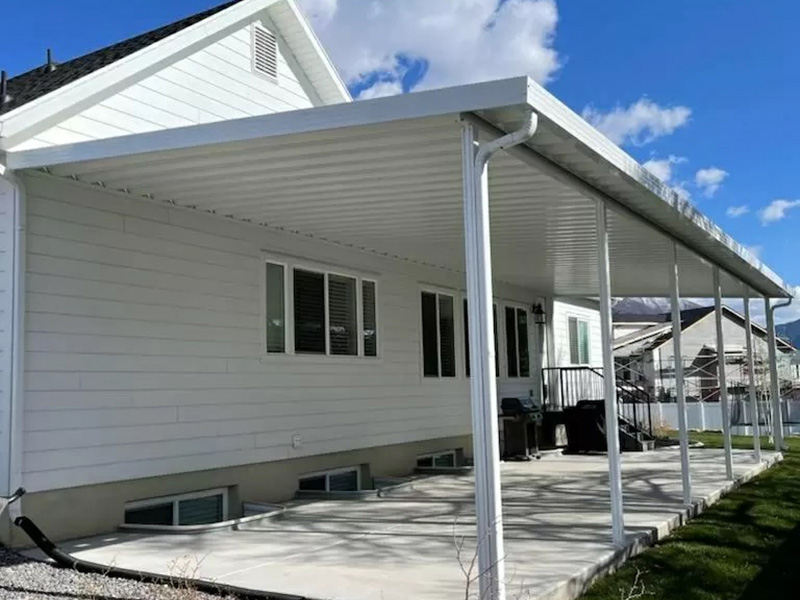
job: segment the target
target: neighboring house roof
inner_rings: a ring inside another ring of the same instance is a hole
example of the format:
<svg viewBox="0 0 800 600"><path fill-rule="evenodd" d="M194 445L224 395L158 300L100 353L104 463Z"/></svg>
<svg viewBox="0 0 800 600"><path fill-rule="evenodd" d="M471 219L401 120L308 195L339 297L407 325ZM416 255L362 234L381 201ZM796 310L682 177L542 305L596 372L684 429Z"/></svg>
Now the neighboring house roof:
<svg viewBox="0 0 800 600"><path fill-rule="evenodd" d="M9 150L30 138L170 65L212 44L265 14L284 38L301 67L306 71L319 98L325 105L352 101L344 83L294 0L235 0L168 25L57 65L55 70L48 72L44 65L9 79L8 94L13 97L0 111L0 150Z"/></svg>
<svg viewBox="0 0 800 600"><path fill-rule="evenodd" d="M641 330L624 335L614 340L615 355L626 356L657 348L672 339L671 313L665 313L661 315L647 315L654 324ZM683 331L714 313L714 306L689 309L681 311L681 330ZM723 306L723 311L726 316L744 326L745 321L744 317L734 310L727 306ZM784 353L798 352L790 343L777 337L777 347ZM763 339L767 338L767 330L756 323L752 323L753 333ZM642 320L629 321L615 317L615 322L644 322L644 316L624 315L624 317L634 317ZM715 341L710 346L715 346Z"/></svg>
<svg viewBox="0 0 800 600"><path fill-rule="evenodd" d="M8 80L8 93L11 98L10 102L0 105L0 115L9 112L113 63L226 9L243 0L235 0L170 24L62 63L56 63L56 70L50 71L43 65L16 76Z"/></svg>

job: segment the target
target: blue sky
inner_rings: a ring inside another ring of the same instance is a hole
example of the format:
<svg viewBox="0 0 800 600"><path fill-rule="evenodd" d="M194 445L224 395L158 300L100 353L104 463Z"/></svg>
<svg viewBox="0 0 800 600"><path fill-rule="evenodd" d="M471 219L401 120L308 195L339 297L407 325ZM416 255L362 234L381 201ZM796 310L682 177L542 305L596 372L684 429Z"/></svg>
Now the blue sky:
<svg viewBox="0 0 800 600"><path fill-rule="evenodd" d="M800 134L800 47L797 43L796 22L800 15L800 5L789 0L755 3L743 0L675 0L668 2L541 0L483 0L491 10L481 13L462 0L401 0L301 0L326 47L356 94L374 95L522 73L535 77L579 113L591 107L597 124L617 106L620 112L616 125L626 150L642 162L648 162L673 185L685 189L699 207L739 241L751 247L790 284L800 285L800 208L797 170L796 140ZM216 0L144 0L122 3L94 0L45 0L37 2L6 1L4 8L5 31L0 40L0 67L14 74L43 63L46 46L54 47L56 59L66 59L216 5ZM713 168L711 179L721 185L710 197L695 182L698 170ZM635 129L636 105L663 126L663 130ZM434 15L442 23L439 30L429 30L414 21ZM778 199L788 203L773 205L771 223L763 225L761 211ZM474 24L474 38L454 40L455 31L472 30L464 25ZM633 143L623 130L631 121L635 139L654 138L648 143ZM734 219L726 214L732 207L747 207L748 212ZM467 44L475 53L466 52L458 43Z"/></svg>

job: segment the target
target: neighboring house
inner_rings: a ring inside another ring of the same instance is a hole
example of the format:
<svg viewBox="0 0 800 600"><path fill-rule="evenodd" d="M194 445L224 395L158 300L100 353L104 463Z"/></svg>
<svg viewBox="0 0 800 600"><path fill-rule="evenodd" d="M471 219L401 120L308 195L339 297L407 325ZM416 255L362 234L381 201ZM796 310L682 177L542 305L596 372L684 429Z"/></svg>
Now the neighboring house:
<svg viewBox="0 0 800 600"><path fill-rule="evenodd" d="M93 175L60 177L50 167L23 173L27 210L23 253L4 252L2 400L3 446L0 468L4 488L25 484L25 509L56 539L112 530L122 522L185 524L241 515L242 500L284 501L301 489L343 489L366 484L370 476L406 475L418 464L445 464L472 450L464 273L307 235L206 207L201 197L228 195L227 183L197 183L155 156L138 158L134 170L153 168L148 181L193 189L194 211L138 192L137 174L125 183L105 184L116 164L112 157L90 166ZM39 68L10 79L0 113L0 143L9 156L74 149L74 144L150 132L192 132L191 126L351 102L349 94L293 0L245 0L234 2L80 58ZM495 283L498 396L540 394L543 365L601 365L597 303L559 298L500 280ZM252 159L245 148L230 160L236 185L267 197L296 185L300 179L280 174L265 188L246 173ZM310 171L306 185L328 168L321 141L299 145L275 169L298 163ZM13 188L0 178L4 250L13 248ZM23 288L24 328L17 336L13 316ZM308 214L306 205L290 203L280 209L299 216ZM546 313L546 325L534 324L534 305ZM24 383L14 375L24 346ZM322 184L318 194L342 194ZM211 168L205 157L196 159L199 168ZM236 210L249 216L245 201Z"/></svg>
<svg viewBox="0 0 800 600"><path fill-rule="evenodd" d="M669 402L675 400L674 353L673 355L671 312L659 315L618 315L614 317L614 350L618 381L645 388L654 399ZM713 306L681 311L683 364L685 376L685 388L688 401L717 401L719 397L718 364L716 337L716 325ZM725 343L725 370L730 399L744 399L749 394L746 361L745 318L729 307L723 306L723 331ZM758 324L752 323L753 348L757 389L763 395L769 394L768 351L768 332ZM796 351L787 341L777 339L779 374L784 391L791 390L800 379L791 363Z"/></svg>

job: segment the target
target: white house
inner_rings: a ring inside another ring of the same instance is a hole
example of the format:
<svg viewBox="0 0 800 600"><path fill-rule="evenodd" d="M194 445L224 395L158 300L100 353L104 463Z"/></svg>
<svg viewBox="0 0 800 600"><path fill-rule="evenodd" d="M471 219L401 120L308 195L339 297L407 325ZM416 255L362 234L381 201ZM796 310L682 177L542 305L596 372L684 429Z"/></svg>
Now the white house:
<svg viewBox="0 0 800 600"><path fill-rule="evenodd" d="M555 391L542 377L542 368L596 368L601 374L607 419L616 422L618 399L614 390L610 297L679 295L789 297L788 289L777 275L552 95L525 77L354 103L293 0L242 0L87 56L13 77L4 88L0 116L0 320L0 482L5 491L27 487L23 508L55 539L111 530L124 521L185 523L240 514L242 501L287 500L298 490L368 485L371 477L409 473L420 460L447 465L460 452L474 456L478 511L479 569L487 586L502 586L497 430L498 398ZM616 431L608 433L614 541L624 537Z"/></svg>
<svg viewBox="0 0 800 600"><path fill-rule="evenodd" d="M624 382L644 387L655 401L674 401L676 396L671 314L649 315L628 315L615 316L615 329L622 334L614 340L614 352L618 378ZM719 401L719 365L713 306L687 309L681 310L682 344L682 361L685 372L686 395L690 401ZM747 366L745 317L729 307L723 306L725 341L724 349L726 378L729 399L744 399L749 393ZM755 360L757 384L763 395L767 395L769 387L768 358L768 333L764 327L751 323ZM779 361L779 373L784 397L798 381L790 361L797 350L785 340L777 339L776 345Z"/></svg>
<svg viewBox="0 0 800 600"><path fill-rule="evenodd" d="M20 174L27 195L24 388L20 421L8 421L13 367L4 362L4 437L18 435L19 454L3 456L4 488L22 483L29 491L26 509L40 518L56 538L112 530L128 517L139 519L150 500L208 491L218 499L205 505L238 517L242 500L282 501L292 497L304 475L349 467L371 476L409 474L420 455L471 449L465 333L465 285L457 272L227 218L218 211L193 211L38 171ZM36 149L70 148L75 143L350 102L348 92L294 3L250 0L213 10L123 43L123 51L112 48L10 79L1 113L3 148L11 155ZM592 342L585 360L599 364L599 313L591 302L553 300L521 286L497 283L495 304L498 346L498 397L528 394L540 386L534 354L546 352L530 318L533 304L547 305L556 364L569 362L568 320L579 319ZM338 171L309 144L293 144L292 155L316 174ZM158 170L165 184L191 183L166 167ZM278 175L265 191L290 188L294 178ZM6 249L10 251L13 211L6 209ZM12 253L6 252L5 277L13 275ZM8 183L3 179L5 208L13 202ZM75 519L75 503L94 507ZM11 356L12 336L4 336L5 357ZM15 329L6 310L6 334ZM244 154L231 164L252 164ZM340 186L354 177L341 171Z"/></svg>

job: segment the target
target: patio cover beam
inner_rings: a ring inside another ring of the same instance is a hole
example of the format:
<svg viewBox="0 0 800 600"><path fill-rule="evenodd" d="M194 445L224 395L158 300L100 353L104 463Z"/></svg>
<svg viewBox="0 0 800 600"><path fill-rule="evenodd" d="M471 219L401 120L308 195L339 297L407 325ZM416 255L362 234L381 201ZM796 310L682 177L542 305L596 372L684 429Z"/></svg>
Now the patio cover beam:
<svg viewBox="0 0 800 600"><path fill-rule="evenodd" d="M755 370L753 346L752 331L750 296L750 291L748 287L744 286L743 303L744 303L746 350L746 357L749 387L750 411L751 415L754 455L756 462L761 462L761 454L760 431L758 401L755 378Z"/></svg>
<svg viewBox="0 0 800 600"><path fill-rule="evenodd" d="M675 385L677 401L681 462L683 500L685 505L692 505L692 487L689 456L689 442L688 435L682 347L682 324L680 302L678 256L678 243L672 242L672 266L670 270L670 284L673 336L673 356Z"/></svg>
<svg viewBox="0 0 800 600"><path fill-rule="evenodd" d="M725 456L726 479L733 480L733 469L730 424L730 414L727 383L726 362L724 348L723 315L720 280L720 269L716 265L713 269L713 276L717 353L717 363L719 391L719 399L722 417L723 444Z"/></svg>
<svg viewBox="0 0 800 600"><path fill-rule="evenodd" d="M791 303L791 299L782 303L772 304L770 300L765 297L765 306L767 318L767 324L769 351L770 383L773 419L773 438L775 450L780 451L784 449L784 437L783 420L780 392L780 384L777 363L777 343L774 316L774 310L787 306Z"/></svg>
<svg viewBox="0 0 800 600"><path fill-rule="evenodd" d="M469 122L462 122L463 198L467 293L470 328L470 360L471 374L470 383L475 471L475 503L477 530L477 550L480 598L488 600L505 600L505 585L504 550L499 451L498 417L493 312L493 288L489 202L488 163L496 152L523 142L534 135L539 117L531 110L518 131L479 145L475 127Z"/></svg>
<svg viewBox="0 0 800 600"><path fill-rule="evenodd" d="M617 404L616 375L613 346L613 331L610 288L609 244L607 228L607 209L605 203L601 201L597 205L597 240L599 275L599 290L602 352L603 358L603 380L607 446L612 524L612 540L615 546L624 547L625 537L621 474L621 464Z"/></svg>

